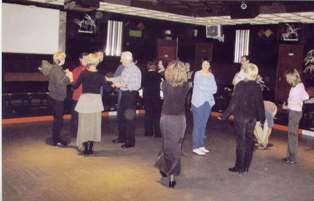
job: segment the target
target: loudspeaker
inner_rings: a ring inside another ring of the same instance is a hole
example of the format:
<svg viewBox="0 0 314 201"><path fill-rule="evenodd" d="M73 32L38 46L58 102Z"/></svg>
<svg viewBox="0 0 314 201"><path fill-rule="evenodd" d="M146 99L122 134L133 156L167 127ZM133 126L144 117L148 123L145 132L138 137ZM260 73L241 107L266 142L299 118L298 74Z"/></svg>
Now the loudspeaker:
<svg viewBox="0 0 314 201"><path fill-rule="evenodd" d="M174 40L166 40L158 39L157 42L157 58L158 60L162 60L168 62L175 60L177 57L177 42Z"/></svg>
<svg viewBox="0 0 314 201"><path fill-rule="evenodd" d="M213 49L213 43L207 43L203 42L205 43L196 43L195 46L195 60L194 65L196 69L200 69L201 68L202 60L205 59L209 59L209 61L212 61Z"/></svg>
<svg viewBox="0 0 314 201"><path fill-rule="evenodd" d="M241 2L231 2L233 3L229 6L231 18L234 19L240 19L255 18L259 13L259 9L258 5L254 4L255 3Z"/></svg>
<svg viewBox="0 0 314 201"><path fill-rule="evenodd" d="M101 0L65 0L64 3L64 8L70 10L74 10L79 11L88 12L98 9L100 4L99 1Z"/></svg>

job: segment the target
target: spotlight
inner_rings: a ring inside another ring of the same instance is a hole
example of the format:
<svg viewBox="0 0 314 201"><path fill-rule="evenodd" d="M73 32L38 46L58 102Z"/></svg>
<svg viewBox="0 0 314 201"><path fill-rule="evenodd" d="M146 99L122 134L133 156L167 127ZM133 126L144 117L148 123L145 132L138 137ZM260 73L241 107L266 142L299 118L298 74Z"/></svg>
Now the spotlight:
<svg viewBox="0 0 314 201"><path fill-rule="evenodd" d="M243 10L247 9L247 5L245 1L242 1L240 6L242 10Z"/></svg>

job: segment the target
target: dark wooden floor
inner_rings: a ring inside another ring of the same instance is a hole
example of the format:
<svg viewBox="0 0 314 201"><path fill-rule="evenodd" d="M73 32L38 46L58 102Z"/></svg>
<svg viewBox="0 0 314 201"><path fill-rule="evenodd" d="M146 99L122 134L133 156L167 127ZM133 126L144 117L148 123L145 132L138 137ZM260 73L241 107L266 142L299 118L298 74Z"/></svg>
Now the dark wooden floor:
<svg viewBox="0 0 314 201"><path fill-rule="evenodd" d="M4 201L164 201L168 200L193 201L314 201L314 154L313 141L300 142L298 164L291 166L282 163L280 159L285 156L287 139L285 134L274 133L270 141L275 145L269 151L255 151L250 173L242 176L228 172L227 168L233 166L235 144L231 127L228 123L214 121L210 122L208 130L207 147L213 151L204 157L195 156L191 152L191 135L187 136L183 147L184 155L182 159L182 165L183 171L181 176L176 179L178 183L175 189L168 189L166 180L161 179L157 170L153 167L154 161L161 145L159 138L143 137L143 121L138 119L137 140L136 148L125 151L120 149L118 145L114 145L110 142L115 136L116 123L114 119L104 120L102 144L97 144L95 148L96 152L93 156L87 157L78 154L73 139L71 145L67 148L59 148L48 145L46 141L50 134L50 124L28 124L3 127L3 185ZM68 136L68 121L63 129Z"/></svg>

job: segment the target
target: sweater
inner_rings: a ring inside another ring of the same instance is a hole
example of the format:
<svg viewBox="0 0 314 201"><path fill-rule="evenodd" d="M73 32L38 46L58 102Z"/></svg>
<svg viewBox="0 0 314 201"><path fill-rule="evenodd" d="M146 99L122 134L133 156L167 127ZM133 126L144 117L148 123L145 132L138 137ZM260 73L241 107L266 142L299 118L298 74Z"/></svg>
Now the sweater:
<svg viewBox="0 0 314 201"><path fill-rule="evenodd" d="M189 88L188 87L188 83L185 83L181 86L173 87L165 81L162 84L162 89L164 96L164 100L162 108L162 113L168 115L180 115L185 113L185 106L187 93Z"/></svg>

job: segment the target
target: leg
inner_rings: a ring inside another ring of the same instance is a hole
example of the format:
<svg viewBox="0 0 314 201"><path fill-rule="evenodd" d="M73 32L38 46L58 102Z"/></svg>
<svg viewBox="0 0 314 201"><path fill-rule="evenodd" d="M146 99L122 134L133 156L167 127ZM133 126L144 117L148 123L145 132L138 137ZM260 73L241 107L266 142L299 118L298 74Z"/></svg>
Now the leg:
<svg viewBox="0 0 314 201"><path fill-rule="evenodd" d="M54 146L55 144L56 146L59 141L62 145L65 145L65 142L62 140L61 139L60 135L62 127L63 127L63 119L64 103L63 101L59 101L52 99L51 98L51 103L53 111L53 123L52 134L53 142Z"/></svg>
<svg viewBox="0 0 314 201"><path fill-rule="evenodd" d="M201 144L200 143L200 134L202 130L201 125L202 118L201 117L201 109L200 107L196 107L192 105L193 123L192 142L193 140L193 150L196 149L200 148Z"/></svg>
<svg viewBox="0 0 314 201"><path fill-rule="evenodd" d="M88 154L93 154L93 148L94 142L93 141L89 141L88 148Z"/></svg>
<svg viewBox="0 0 314 201"><path fill-rule="evenodd" d="M153 134L153 116L154 114L152 102L152 97L145 97L144 100L145 117L144 122L144 128L145 132L144 135L147 136L152 136Z"/></svg>
<svg viewBox="0 0 314 201"><path fill-rule="evenodd" d="M161 137L160 124L161 107L161 102L159 97L155 97L157 98L154 98L153 103L153 122L154 136L157 137Z"/></svg>
<svg viewBox="0 0 314 201"><path fill-rule="evenodd" d="M253 133L256 122L255 120L250 120L246 125L246 143L245 158L244 171L248 171L249 168L251 163L253 154L254 146L254 135Z"/></svg>
<svg viewBox="0 0 314 201"><path fill-rule="evenodd" d="M118 143L125 142L125 121L124 117L125 107L125 101L123 99L121 92L119 92L118 99L118 109L117 113L118 121L118 138L112 141L115 143Z"/></svg>
<svg viewBox="0 0 314 201"><path fill-rule="evenodd" d="M297 151L298 143L298 132L299 122L302 116L302 112L291 111L290 109L289 113L288 132L288 155L287 159L290 161L295 162L296 160Z"/></svg>
<svg viewBox="0 0 314 201"><path fill-rule="evenodd" d="M207 130L207 125L208 121L211 111L211 107L208 102L206 102L202 110L202 129L200 141L200 146L203 147L205 146L204 143Z"/></svg>
<svg viewBox="0 0 314 201"><path fill-rule="evenodd" d="M71 132L73 137L76 137L77 136L78 124L78 112L75 111L75 106L76 108L77 101L75 101L73 100L72 110L71 117Z"/></svg>
<svg viewBox="0 0 314 201"><path fill-rule="evenodd" d="M125 142L126 148L130 147L134 147L135 143L135 130L136 106L136 100L137 96L136 92L127 92L127 94L125 100L126 105L126 109L124 113L125 127L126 138Z"/></svg>
<svg viewBox="0 0 314 201"><path fill-rule="evenodd" d="M235 123L236 141L236 159L234 167L236 171L242 171L244 170L245 154L246 147L245 138L246 130L245 126L245 122L235 120L234 125Z"/></svg>

